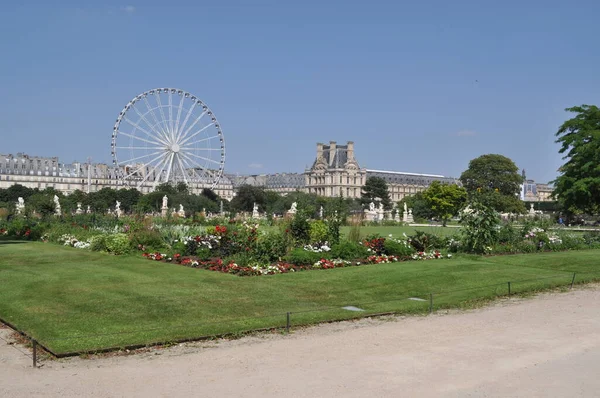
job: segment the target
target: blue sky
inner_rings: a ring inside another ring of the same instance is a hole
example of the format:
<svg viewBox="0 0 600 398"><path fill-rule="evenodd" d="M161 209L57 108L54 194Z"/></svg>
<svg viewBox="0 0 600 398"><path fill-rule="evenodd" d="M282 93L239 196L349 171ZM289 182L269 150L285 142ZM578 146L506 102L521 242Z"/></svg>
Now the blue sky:
<svg viewBox="0 0 600 398"><path fill-rule="evenodd" d="M302 172L314 159L316 142L353 140L359 164L368 168L440 174L458 177L472 159L487 152L507 155L532 178L543 183L554 178L562 161L553 137L559 125L570 116L563 108L585 103L600 104L600 53L598 49L600 2L594 1L410 1L249 1L125 2L22 2L2 5L0 31L0 84L0 153L24 152L32 155L59 156L62 162L83 161L90 155L95 162L110 162L110 138L114 121L125 104L135 95L155 87L175 87L189 91L205 101L217 115L225 135L227 151L226 171L236 173Z"/></svg>

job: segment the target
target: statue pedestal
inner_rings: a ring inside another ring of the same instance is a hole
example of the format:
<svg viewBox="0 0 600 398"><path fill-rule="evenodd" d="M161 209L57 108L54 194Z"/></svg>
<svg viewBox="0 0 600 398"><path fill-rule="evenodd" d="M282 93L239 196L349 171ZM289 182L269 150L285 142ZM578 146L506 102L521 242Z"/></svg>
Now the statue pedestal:
<svg viewBox="0 0 600 398"><path fill-rule="evenodd" d="M409 222L408 217L408 211L404 211L403 214L403 216L402 221L405 222Z"/></svg>
<svg viewBox="0 0 600 398"><path fill-rule="evenodd" d="M364 213L364 220L367 221L377 221L377 212L368 210L365 210Z"/></svg>
<svg viewBox="0 0 600 398"><path fill-rule="evenodd" d="M164 218L165 217L168 215L168 207L162 207L161 210L161 214Z"/></svg>

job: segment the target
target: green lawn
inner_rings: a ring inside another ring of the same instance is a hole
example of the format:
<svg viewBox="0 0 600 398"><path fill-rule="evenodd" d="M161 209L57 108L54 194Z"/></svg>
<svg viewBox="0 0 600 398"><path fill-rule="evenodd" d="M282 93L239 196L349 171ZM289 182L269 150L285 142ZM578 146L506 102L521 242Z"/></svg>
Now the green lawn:
<svg viewBox="0 0 600 398"><path fill-rule="evenodd" d="M600 250L491 257L468 257L312 271L257 277L242 277L151 261L136 257L119 257L38 242L18 243L0 241L0 318L32 336L55 353L81 352L128 345L174 341L180 339L285 325L287 311L291 312L292 325L347 318L387 311L408 312L427 312L429 302L406 299L413 296L429 300L429 293L434 293L434 308L455 307L470 302L506 294L508 281L512 282L512 292L518 292L569 284L574 271L580 281L600 278L598 269ZM365 309L360 313L340 309L348 304Z"/></svg>

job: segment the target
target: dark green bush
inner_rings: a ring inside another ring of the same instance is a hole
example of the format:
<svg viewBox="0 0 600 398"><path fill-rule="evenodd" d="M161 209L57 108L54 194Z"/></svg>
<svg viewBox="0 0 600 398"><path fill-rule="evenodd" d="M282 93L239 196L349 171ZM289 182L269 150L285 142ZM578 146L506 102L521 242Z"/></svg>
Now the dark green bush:
<svg viewBox="0 0 600 398"><path fill-rule="evenodd" d="M163 240L159 231L142 228L134 232L130 236L130 240L132 248L137 249L139 245L141 245L147 248L152 247L150 248L158 249L163 247Z"/></svg>
<svg viewBox="0 0 600 398"><path fill-rule="evenodd" d="M288 248L288 244L287 239L284 234L278 231L272 231L260 236L257 240L254 250L252 254L257 261L268 262L278 261L286 255Z"/></svg>
<svg viewBox="0 0 600 398"><path fill-rule="evenodd" d="M118 255L127 254L130 250L130 244L129 239L127 235L123 233L118 233L116 234L107 235L105 239L106 245L106 250L111 253Z"/></svg>
<svg viewBox="0 0 600 398"><path fill-rule="evenodd" d="M95 251L105 251L107 250L106 241L107 235L101 234L102 235L97 235L92 237L90 240L90 250Z"/></svg>
<svg viewBox="0 0 600 398"><path fill-rule="evenodd" d="M400 256L400 257L409 256L413 254L415 250L413 246L400 240L392 239L387 238L384 243L384 250L387 255Z"/></svg>
<svg viewBox="0 0 600 398"><path fill-rule="evenodd" d="M296 248L291 251L285 258L288 263L296 265L311 265L323 258L329 258L328 253L321 253L308 251L301 248Z"/></svg>
<svg viewBox="0 0 600 398"><path fill-rule="evenodd" d="M444 248L444 240L436 235L422 231L416 231L414 235L408 236L408 241L417 252L423 252L434 249L440 249Z"/></svg>
<svg viewBox="0 0 600 398"><path fill-rule="evenodd" d="M355 260L367 258L370 254L365 246L358 243L347 240L342 240L337 244L333 246L331 252L330 251L331 258L339 258L347 260Z"/></svg>

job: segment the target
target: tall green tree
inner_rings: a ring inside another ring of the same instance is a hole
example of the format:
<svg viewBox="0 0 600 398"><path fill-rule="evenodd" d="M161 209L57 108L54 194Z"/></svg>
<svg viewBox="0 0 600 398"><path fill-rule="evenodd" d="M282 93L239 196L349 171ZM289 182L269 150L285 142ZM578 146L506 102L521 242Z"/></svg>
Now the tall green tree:
<svg viewBox="0 0 600 398"><path fill-rule="evenodd" d="M499 212L506 212L521 213L525 212L525 207L519 196L521 189L523 178L519 173L519 169L512 160L502 155L496 154L486 154L474 159L470 161L468 169L462 173L460 179L470 198L477 198L477 200Z"/></svg>
<svg viewBox="0 0 600 398"><path fill-rule="evenodd" d="M570 213L576 213L580 211L595 214L600 210L600 109L596 106L586 104L565 109L569 112L575 113L576 116L564 122L556 133L557 141L561 146L559 153L563 154L566 161L559 169L559 175L553 182L555 188L553 194L564 209Z"/></svg>
<svg viewBox="0 0 600 398"><path fill-rule="evenodd" d="M250 185L241 185L238 189L235 197L231 201L231 207L237 211L241 211L252 212L254 204L255 202L259 207L260 211L264 211L266 203L266 196L264 188Z"/></svg>
<svg viewBox="0 0 600 398"><path fill-rule="evenodd" d="M376 198L380 198L385 210L391 210L391 202L388 189L387 182L383 178L377 177L368 177L365 184L362 188L361 203L365 206L372 202L376 202Z"/></svg>
<svg viewBox="0 0 600 398"><path fill-rule="evenodd" d="M467 194L466 189L455 184L443 184L438 181L433 181L431 184L422 194L428 206L434 214L434 215L442 220L443 226L446 226L448 219L458 214L459 210L463 207L467 199Z"/></svg>
<svg viewBox="0 0 600 398"><path fill-rule="evenodd" d="M412 195L406 196L398 202L398 207L397 209L400 213L400 217L402 217L403 207L406 202L407 208L412 209L412 213L415 220L421 219L428 220L434 218L435 214L432 210L428 203L423 196L423 192L418 192Z"/></svg>

